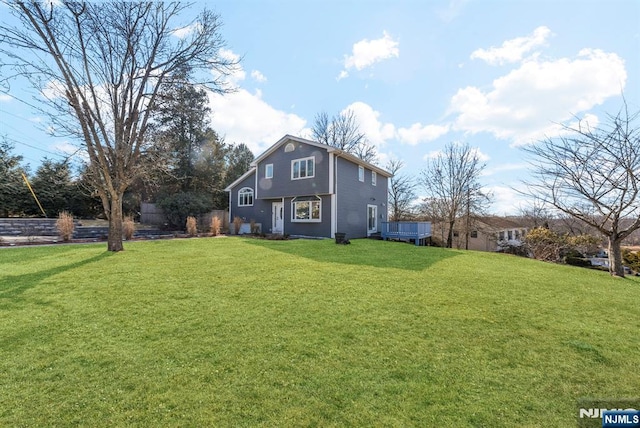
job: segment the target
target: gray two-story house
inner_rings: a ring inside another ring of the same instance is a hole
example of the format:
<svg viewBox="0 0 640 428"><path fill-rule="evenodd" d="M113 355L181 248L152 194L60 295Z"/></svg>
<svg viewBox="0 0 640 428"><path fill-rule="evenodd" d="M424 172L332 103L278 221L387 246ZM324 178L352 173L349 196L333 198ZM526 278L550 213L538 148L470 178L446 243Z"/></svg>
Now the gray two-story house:
<svg viewBox="0 0 640 428"><path fill-rule="evenodd" d="M336 232L347 234L347 239L365 237L378 232L381 221L386 221L388 212L388 179L392 176L389 172L334 147L297 137L286 135L254 160L249 170L225 189L229 194L229 216L231 222L237 216L247 223L253 221L260 225L263 233L282 234L334 238Z"/></svg>

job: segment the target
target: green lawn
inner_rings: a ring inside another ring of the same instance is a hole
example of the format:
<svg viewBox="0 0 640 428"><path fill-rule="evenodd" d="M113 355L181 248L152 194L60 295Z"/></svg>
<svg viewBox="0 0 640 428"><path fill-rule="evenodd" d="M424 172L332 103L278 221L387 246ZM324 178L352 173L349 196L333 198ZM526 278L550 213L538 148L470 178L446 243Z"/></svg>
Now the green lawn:
<svg viewBox="0 0 640 428"><path fill-rule="evenodd" d="M236 238L128 242L123 253L106 253L104 244L0 249L0 426L456 426L576 426L577 398L637 398L640 394L640 279L613 279L606 273L494 254L448 250L381 241L355 240L346 247L327 240L266 241Z"/></svg>

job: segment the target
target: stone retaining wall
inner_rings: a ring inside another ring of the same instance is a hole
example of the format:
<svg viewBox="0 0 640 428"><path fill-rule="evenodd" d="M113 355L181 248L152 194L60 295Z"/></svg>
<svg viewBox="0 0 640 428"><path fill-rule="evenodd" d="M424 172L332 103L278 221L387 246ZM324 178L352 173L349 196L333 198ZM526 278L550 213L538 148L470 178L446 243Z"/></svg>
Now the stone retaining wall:
<svg viewBox="0 0 640 428"><path fill-rule="evenodd" d="M56 226L56 219L16 218L0 218L0 236L5 236L9 237L16 236L28 237L33 236L58 236L58 232ZM106 239L108 232L108 227L104 226L80 226L79 220L74 220L74 228L73 239L95 238ZM175 232L163 231L145 228L146 229L135 230L134 237L171 235Z"/></svg>

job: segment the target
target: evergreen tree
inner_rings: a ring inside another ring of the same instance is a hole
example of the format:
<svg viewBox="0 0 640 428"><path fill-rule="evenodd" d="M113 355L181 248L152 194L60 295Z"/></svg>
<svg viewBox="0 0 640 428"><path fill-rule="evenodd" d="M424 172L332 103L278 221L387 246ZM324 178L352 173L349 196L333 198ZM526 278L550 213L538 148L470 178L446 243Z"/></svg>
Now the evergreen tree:
<svg viewBox="0 0 640 428"><path fill-rule="evenodd" d="M23 158L20 156L12 154L14 147L5 140L0 143L0 216L7 217L21 214L24 209L25 202L30 198L28 190L21 175L22 171L20 164Z"/></svg>

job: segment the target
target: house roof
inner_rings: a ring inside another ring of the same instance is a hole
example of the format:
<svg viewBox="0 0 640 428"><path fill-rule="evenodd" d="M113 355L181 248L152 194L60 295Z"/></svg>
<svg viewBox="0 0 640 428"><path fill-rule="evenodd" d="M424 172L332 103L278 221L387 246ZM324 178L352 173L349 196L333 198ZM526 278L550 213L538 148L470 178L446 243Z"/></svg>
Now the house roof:
<svg viewBox="0 0 640 428"><path fill-rule="evenodd" d="M333 153L354 163L365 167L385 177L391 177L393 174L383 169L365 161L349 153L331 146L299 137L294 136L287 134L256 158L251 164L254 168L260 162L286 143L290 141L295 141L300 143L310 145L325 150L329 153Z"/></svg>
<svg viewBox="0 0 640 428"><path fill-rule="evenodd" d="M254 167L253 165L250 169L233 182L227 186L224 190L225 191L230 192L232 188L238 184L252 174L256 169L255 165Z"/></svg>
<svg viewBox="0 0 640 428"><path fill-rule="evenodd" d="M516 221L507 217L491 216L486 216L475 219L478 221L483 223L492 228L497 229L517 229L526 228L520 221Z"/></svg>

